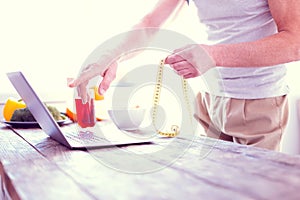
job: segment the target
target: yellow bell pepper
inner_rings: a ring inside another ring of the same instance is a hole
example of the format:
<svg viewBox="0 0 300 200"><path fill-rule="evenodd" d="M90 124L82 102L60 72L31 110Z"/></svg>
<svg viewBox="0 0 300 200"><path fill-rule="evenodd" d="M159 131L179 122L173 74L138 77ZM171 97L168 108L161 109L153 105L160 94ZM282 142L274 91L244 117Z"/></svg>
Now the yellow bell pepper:
<svg viewBox="0 0 300 200"><path fill-rule="evenodd" d="M25 108L26 106L26 105L22 100L18 100L14 98L8 98L3 108L3 116L6 121L10 121L13 114L15 110Z"/></svg>

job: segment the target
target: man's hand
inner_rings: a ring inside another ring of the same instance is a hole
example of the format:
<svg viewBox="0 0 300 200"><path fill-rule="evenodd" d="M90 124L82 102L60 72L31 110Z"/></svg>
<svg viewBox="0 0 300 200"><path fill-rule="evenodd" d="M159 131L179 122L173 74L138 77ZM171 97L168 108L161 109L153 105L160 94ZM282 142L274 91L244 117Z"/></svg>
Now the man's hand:
<svg viewBox="0 0 300 200"><path fill-rule="evenodd" d="M170 65L177 73L178 75L182 76L186 79L189 78L193 78L202 75L211 68L216 66L216 64L214 60L213 59L204 48L204 45L194 44L192 44L179 49L175 50L173 54L169 55L165 60L165 63Z"/></svg>
<svg viewBox="0 0 300 200"><path fill-rule="evenodd" d="M103 77L103 78L98 88L98 93L102 96L109 87L112 81L115 79L116 75L117 66L117 62L113 62L107 69L103 71L103 67L96 63L94 63L89 65L84 69L83 70L78 77L78 78L68 81L68 86L71 87L77 87L77 91L83 102L87 102L88 98L88 90L87 86L90 79L99 75Z"/></svg>

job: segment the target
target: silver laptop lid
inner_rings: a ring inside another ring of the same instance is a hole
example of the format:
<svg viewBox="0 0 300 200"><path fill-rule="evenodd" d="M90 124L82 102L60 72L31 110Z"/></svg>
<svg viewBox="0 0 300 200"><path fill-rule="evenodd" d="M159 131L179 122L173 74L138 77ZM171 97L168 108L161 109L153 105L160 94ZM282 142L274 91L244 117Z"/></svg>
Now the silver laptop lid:
<svg viewBox="0 0 300 200"><path fill-rule="evenodd" d="M15 88L36 120L44 131L47 134L52 138L66 146L70 147L70 145L63 135L62 134L60 129L59 126L50 113L44 104L37 95L29 83L26 79L22 72L18 71L17 72L13 72L7 73L7 75L12 84Z"/></svg>

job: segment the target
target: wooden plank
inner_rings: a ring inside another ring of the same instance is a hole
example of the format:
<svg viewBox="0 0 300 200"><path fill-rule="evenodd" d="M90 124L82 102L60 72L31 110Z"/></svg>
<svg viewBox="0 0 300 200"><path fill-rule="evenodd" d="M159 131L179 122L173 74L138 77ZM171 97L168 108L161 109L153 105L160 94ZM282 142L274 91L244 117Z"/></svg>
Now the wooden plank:
<svg viewBox="0 0 300 200"><path fill-rule="evenodd" d="M28 147L29 145L20 138L15 135L9 128L1 127L0 128L0 137L1 147L0 149L1 161L3 164L7 164L21 162L28 160L32 160L37 159L41 157L42 156L37 153L32 153L35 151Z"/></svg>
<svg viewBox="0 0 300 200"><path fill-rule="evenodd" d="M117 198L128 199L137 199L144 198L148 199L167 198L167 199L174 198L199 197L197 196L208 197L212 196L210 190L215 190L218 198L227 199L234 195L240 198L245 198L244 194L239 194L235 192L201 182L192 175L183 171L179 171L175 168L168 168L163 164L149 160L142 155L136 155L132 154L133 158L127 159L120 159L124 152L122 150L131 147L125 147L121 149L111 148L97 150L93 150L88 152L78 151L70 151L59 145L49 145L45 144L41 145L43 143L47 143L50 141L45 139L42 132L29 130L18 130L19 134L35 145L40 152L45 153L47 158L55 163L78 183L92 194L93 196L105 199L113 199ZM130 165L141 165L141 167L151 165L159 170L151 172L135 173L129 173L114 166L119 166L128 161ZM110 166L102 160L105 157L110 157L112 162ZM189 186L182 190L174 189L177 184ZM152 147L146 144L145 149ZM197 185L200 187L193 187ZM137 160L140 162L135 162Z"/></svg>
<svg viewBox="0 0 300 200"><path fill-rule="evenodd" d="M91 151L87 152L71 151L46 139L45 136L41 137L42 133L35 133L30 130L23 130L19 133L33 144L40 152L44 153L47 158L55 163L78 183L96 197L113 198L123 197L132 199L144 197L150 197L155 198L160 197L175 198L173 197L200 196L212 199L231 199L233 195L238 198L247 199L289 197L289 199L295 199L299 198L297 191L299 188L299 158L255 148L251 148L239 145L207 139L198 139L194 140L191 146L187 145L190 141L181 140L162 156L158 154L151 154L148 156L141 154L132 155L131 161L139 160L139 162L131 163L136 170L136 165L141 165L140 169L145 165L151 165L159 170L150 173L126 174L126 171L120 170L114 166L122 166L122 162L128 162L128 159L119 159L124 152L111 148ZM142 146L131 146L123 148L132 152L146 152L154 146L149 145L144 145ZM189 147L185 153L178 158L177 148L183 145ZM174 184L185 185L184 190L169 190ZM102 159L106 157L110 157L112 162L107 165ZM286 174L287 168L292 174ZM122 185L126 185L126 189L121 189ZM208 152L203 158L203 151ZM118 193L114 192L118 187Z"/></svg>
<svg viewBox="0 0 300 200"><path fill-rule="evenodd" d="M233 191L237 194L242 194L246 197L252 199L273 199L277 198L300 199L299 191L300 187L300 156L291 156L276 152L225 142L216 142L210 139L201 139L196 139L185 154L174 162L170 167L195 177L198 180L212 186L221 187L228 190ZM152 160L162 162L171 160L174 154L170 154L162 159L157 159L155 156ZM217 199L215 192L211 197ZM183 143L188 141L181 140ZM201 151L208 152L203 154ZM171 158L165 158L170 155ZM167 165L171 163L163 163Z"/></svg>
<svg viewBox="0 0 300 200"><path fill-rule="evenodd" d="M74 182L72 178L59 169L56 164L46 159L35 149L9 129L1 127L0 130L0 170L2 182L2 192L7 192L6 194L2 194L2 197L9 196L13 199L28 199L32 200L37 199L55 199L59 196L63 199L95 199L95 198L82 189ZM65 192L66 188L73 192ZM58 188L64 188L62 189L56 189Z"/></svg>
<svg viewBox="0 0 300 200"><path fill-rule="evenodd" d="M282 198L295 199L299 199L300 197L299 191L300 187L300 156L292 156L281 153L266 150L242 145L233 145L232 143L224 142L220 142L213 146L213 149L209 144L207 147L212 150L207 156L202 158L203 162L209 164L205 167L205 163L199 167L199 164L195 164L192 168L195 172L200 170L209 171L225 171L218 176L204 175L204 177L211 180L215 180L215 183L227 183L225 187L230 187L231 190L235 190L242 191L256 199L266 198L271 199L282 197ZM217 170L213 168L217 166ZM204 140L197 140L202 142Z"/></svg>

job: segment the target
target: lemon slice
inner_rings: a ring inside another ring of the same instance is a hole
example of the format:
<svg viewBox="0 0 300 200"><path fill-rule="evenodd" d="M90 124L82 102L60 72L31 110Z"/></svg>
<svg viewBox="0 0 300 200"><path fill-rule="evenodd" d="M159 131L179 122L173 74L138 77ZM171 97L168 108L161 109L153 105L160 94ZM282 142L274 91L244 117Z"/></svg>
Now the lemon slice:
<svg viewBox="0 0 300 200"><path fill-rule="evenodd" d="M98 91L98 86L94 86L93 88L94 92L94 99L97 100L103 100L104 98L104 96L99 94Z"/></svg>

